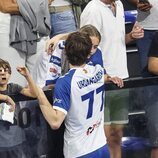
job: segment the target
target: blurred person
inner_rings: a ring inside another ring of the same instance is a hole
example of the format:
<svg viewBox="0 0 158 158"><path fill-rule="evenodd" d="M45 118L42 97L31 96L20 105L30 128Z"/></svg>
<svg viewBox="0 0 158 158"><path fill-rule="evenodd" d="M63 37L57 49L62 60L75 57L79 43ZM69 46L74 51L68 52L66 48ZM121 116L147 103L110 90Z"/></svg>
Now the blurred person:
<svg viewBox="0 0 158 158"><path fill-rule="evenodd" d="M25 136L22 128L20 128L17 124L16 115L16 109L14 101L9 97L9 95L18 94L22 94L26 96L32 97L36 97L32 90L29 88L29 84L30 73L29 75L28 70L24 73L21 69L17 68L17 70L21 75L25 77L25 78L28 82L28 87L23 87L17 84L13 83L9 83L9 82L12 72L10 64L6 60L0 59L0 100L1 98L0 105L1 110L0 131L0 157L7 158L19 158L23 157L24 152L22 146L22 145L25 140ZM2 96L6 98L5 101L2 97L1 99ZM11 108L7 107L10 105ZM8 116L11 116L8 118L7 116Z"/></svg>
<svg viewBox="0 0 158 158"><path fill-rule="evenodd" d="M154 75L152 74L157 74L156 69L157 57L156 59L157 45L157 41L158 21L157 15L158 13L158 1L156 0L141 1L135 0L127 0L130 2L134 4L137 8L138 13L137 18L138 23L144 28L144 37L141 39L137 40L137 44L138 52L140 56L141 73L142 77L149 77ZM158 158L158 151L157 146L158 148L157 141L157 132L158 134L157 127L157 121L156 123L155 118L157 115L157 104L157 100L155 95L157 94L157 87L153 86L149 87L144 87L139 94L143 101L143 105L146 113L147 119L147 128L149 132L149 138L152 149L151 152L151 158Z"/></svg>
<svg viewBox="0 0 158 158"><path fill-rule="evenodd" d="M158 141L157 143L158 137L158 132L157 125L158 127L157 119L158 107L156 94L158 93L158 88L156 87L152 87L154 88L147 89L148 96L147 105L145 108L146 112L147 120L148 120L147 125L149 133L149 138L152 149L151 150L151 158L158 158ZM155 34L151 43L150 50L149 48L148 61L148 71L153 75L158 75L158 32L155 32Z"/></svg>
<svg viewBox="0 0 158 158"><path fill-rule="evenodd" d="M123 79L128 78L127 61L126 48L126 44L132 41L143 37L144 33L143 28L136 22L133 27L131 32L125 35L125 28L124 9L121 0L93 0L89 2L82 12L80 20L80 25L81 27L87 24L90 24L95 26L101 34L101 38L100 47L102 52L103 58L104 67L107 73L111 76L117 76ZM123 129L124 125L128 123L128 104L129 90L123 90L119 91L106 92L105 119L105 134L107 138L107 141L110 152L110 158L121 158L121 139L123 136Z"/></svg>

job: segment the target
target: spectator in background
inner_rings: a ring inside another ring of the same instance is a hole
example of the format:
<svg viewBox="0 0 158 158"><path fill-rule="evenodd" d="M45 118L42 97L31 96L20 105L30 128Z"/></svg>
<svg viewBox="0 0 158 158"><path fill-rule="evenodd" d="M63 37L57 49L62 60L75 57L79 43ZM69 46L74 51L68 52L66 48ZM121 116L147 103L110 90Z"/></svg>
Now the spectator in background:
<svg viewBox="0 0 158 158"><path fill-rule="evenodd" d="M142 27L136 23L133 28L131 32L125 35L125 26L124 11L122 3L120 0L93 0L89 2L82 12L81 17L80 25L81 27L87 24L90 24L95 26L101 34L101 39L100 46L103 56L104 67L107 72L110 76L117 76L123 79L128 78L127 62L126 51L126 43L130 42L136 39L142 38L144 34ZM128 123L128 97L129 93L127 89L122 91L110 92L106 93L105 120L105 133L107 140L110 152L110 158L121 158L121 139L123 135L123 129L124 125Z"/></svg>
<svg viewBox="0 0 158 158"><path fill-rule="evenodd" d="M153 74L158 75L158 30L155 34L150 47L148 57L148 68L149 72L151 72Z"/></svg>
<svg viewBox="0 0 158 158"><path fill-rule="evenodd" d="M13 95L22 94L26 96L32 97L36 97L32 90L28 87L23 87L17 84L13 83L9 83L9 80L12 72L11 69L10 65L7 61L0 59L0 99L1 97L0 104L0 108L2 112L0 117L1 118L0 123L0 157L3 158L23 158L21 157L27 158L24 152L23 148L23 144L25 140L24 130L20 127L17 124L16 115L17 115L15 107L15 104L10 101L12 99L7 95ZM28 72L28 70L24 72L24 71L17 67L17 71L28 81L28 84L30 84L29 79L30 79L30 75ZM11 103L12 107L11 111L9 111L8 107L7 102ZM4 102L2 95L7 97L6 98ZM2 115L6 115L11 117L6 117ZM15 110L15 116L14 114L13 110L14 112Z"/></svg>
<svg viewBox="0 0 158 158"><path fill-rule="evenodd" d="M132 3L137 7L138 13L137 20L139 23L144 29L144 37L141 39L137 40L137 42L138 52L140 56L141 72L142 76L144 77L153 76L153 74L157 74L156 71L155 67L156 63L157 42L158 21L157 14L158 16L158 1L156 0L140 1L142 0L127 0ZM139 94L143 101L143 107L145 108L146 114L148 120L148 124L147 126L149 133L149 137L152 148L151 153L151 158L158 158L158 149L157 136L158 132L157 127L157 121L154 121L158 118L156 118L158 109L157 102L157 96L154 96L158 93L157 91L158 87L156 86L153 86L149 87L145 87L141 89L140 94ZM149 61L148 58L148 54L149 56Z"/></svg>
<svg viewBox="0 0 158 158"><path fill-rule="evenodd" d="M58 34L70 32L76 31L76 23L74 14L72 8L72 3L66 0L53 0L51 4L50 3L49 7L51 22L51 32L50 37L52 37Z"/></svg>
<svg viewBox="0 0 158 158"><path fill-rule="evenodd" d="M147 94L146 93L147 97L146 103L147 101L147 106L145 107L147 119L148 119L148 123L147 125L149 133L149 138L152 149L151 152L151 158L158 158L158 131L157 126L158 128L158 121L157 123L158 117L158 102L157 97L158 91L158 87L153 86L152 88L146 88ZM154 75L158 75L158 32L155 32L155 34L151 43L150 50L149 48L148 61L148 71Z"/></svg>
<svg viewBox="0 0 158 158"><path fill-rule="evenodd" d="M10 81L17 83L24 86L27 82L23 79L25 78L19 77L17 79L18 72L17 74L16 67L19 65L23 65L27 67L32 74L32 72L37 58L45 49L45 44L47 37L50 33L50 23L49 25L50 19L48 9L48 2L47 0L43 0L41 6L37 1L33 0L26 2L28 1L23 1L17 0L18 4L20 8L20 12L18 11L20 13L19 15L14 13L8 14L10 13L2 13L1 9L0 11L0 48L1 52L0 54L0 58L7 60L11 65L13 72L14 72L11 77ZM28 14L25 14L25 9L30 7ZM30 46L30 47L25 45L26 43L28 44L29 42ZM29 34L28 32L25 35L25 31L27 31L29 30ZM40 11L35 13L35 9ZM27 39L30 39L30 41L27 43ZM26 18L28 23L25 22ZM21 32L20 33L17 31L21 30ZM37 38L37 36L39 32L39 36ZM23 5L20 3L24 3ZM29 3L31 4L33 5L29 5ZM33 6L32 8L31 10L31 6ZM36 5L33 4L36 3Z"/></svg>

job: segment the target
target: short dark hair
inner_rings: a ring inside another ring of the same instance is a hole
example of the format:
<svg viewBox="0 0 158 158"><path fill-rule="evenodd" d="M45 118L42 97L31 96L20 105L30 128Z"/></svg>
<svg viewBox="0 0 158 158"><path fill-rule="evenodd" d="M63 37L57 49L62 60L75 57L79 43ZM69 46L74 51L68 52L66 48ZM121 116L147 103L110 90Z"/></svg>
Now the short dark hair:
<svg viewBox="0 0 158 158"><path fill-rule="evenodd" d="M91 53L92 46L92 42L90 38L87 34L80 32L76 31L78 32L71 33L68 37L65 44L65 52L68 60L70 64L77 66L83 65L87 61L88 57Z"/></svg>
<svg viewBox="0 0 158 158"><path fill-rule="evenodd" d="M0 58L0 68L7 69L8 69L8 73L11 74L11 67L8 61L4 60Z"/></svg>

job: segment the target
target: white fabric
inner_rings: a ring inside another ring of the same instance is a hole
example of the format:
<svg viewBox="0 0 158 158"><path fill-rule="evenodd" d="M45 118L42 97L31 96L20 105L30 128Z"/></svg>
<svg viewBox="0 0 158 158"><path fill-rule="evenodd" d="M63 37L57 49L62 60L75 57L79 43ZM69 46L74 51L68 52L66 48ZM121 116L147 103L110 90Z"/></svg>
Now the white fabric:
<svg viewBox="0 0 158 158"><path fill-rule="evenodd" d="M36 67L35 65L32 76L37 85L42 88L45 86L47 74L48 68L49 60L51 56L46 53L48 52L42 52L38 58L36 63Z"/></svg>
<svg viewBox="0 0 158 158"><path fill-rule="evenodd" d="M0 120L7 121L13 124L14 122L14 112L10 112L9 110L11 107L11 106L5 103L0 103Z"/></svg>
<svg viewBox="0 0 158 158"><path fill-rule="evenodd" d="M60 40L54 51L52 55L48 55L48 53L46 52L42 52L40 56L38 58L35 66L33 72L33 78L37 85L41 87L42 88L46 85L46 81L48 80L52 80L52 81L57 79L61 74L61 66L58 66L61 65L61 57L64 46L64 41L62 40ZM58 65L55 63L59 63L60 64ZM58 59L58 60L56 59L57 57Z"/></svg>
<svg viewBox="0 0 158 158"><path fill-rule="evenodd" d="M108 7L109 6L105 4L99 0L92 0L92 1L88 3L88 4L83 11L81 15L81 27L87 24L91 24L95 26L101 34L102 39L101 40L100 45L103 55L103 60L106 71L110 76L117 76L123 79L128 77L127 62L126 52L125 41L125 26L124 11L123 6L120 0L116 1L116 17L114 16L112 12Z"/></svg>
<svg viewBox="0 0 158 158"><path fill-rule="evenodd" d="M51 4L50 6L62 6L71 5L71 3L69 1L65 0L54 0Z"/></svg>
<svg viewBox="0 0 158 158"><path fill-rule="evenodd" d="M152 5L153 7L149 10L151 11L145 12L141 12L143 11L138 10L138 15L137 19L140 25L144 27L144 29L151 30L158 30L158 0L149 0L149 1Z"/></svg>

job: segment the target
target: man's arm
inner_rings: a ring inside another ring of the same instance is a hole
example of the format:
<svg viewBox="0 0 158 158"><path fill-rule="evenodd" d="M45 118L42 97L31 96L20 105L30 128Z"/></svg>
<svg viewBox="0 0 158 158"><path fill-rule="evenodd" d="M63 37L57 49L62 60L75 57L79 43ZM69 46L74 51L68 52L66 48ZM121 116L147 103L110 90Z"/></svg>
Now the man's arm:
<svg viewBox="0 0 158 158"><path fill-rule="evenodd" d="M46 97L42 89L37 87L33 82L33 87L32 87L35 92L36 92L38 101L39 101L39 105L42 112L45 118L53 130L54 129L58 129L61 125L64 120L66 115L64 115L66 114L62 112L53 108L53 107L49 102Z"/></svg>
<svg viewBox="0 0 158 158"><path fill-rule="evenodd" d="M67 38L70 33L62 33L64 34L59 34L53 37L49 40L47 41L45 50L48 54L52 54L52 51L55 50L56 47L60 40L66 40Z"/></svg>
<svg viewBox="0 0 158 158"><path fill-rule="evenodd" d="M148 64L148 68L149 72L154 73L152 74L158 75L158 57L149 57Z"/></svg>
<svg viewBox="0 0 158 158"><path fill-rule="evenodd" d="M117 77L110 77L109 75L105 74L104 77L104 81L105 83L112 82L118 86L118 87L122 88L124 85L123 80L121 78Z"/></svg>
<svg viewBox="0 0 158 158"><path fill-rule="evenodd" d="M140 0L128 0L128 2L129 2L135 6L137 7L137 5L139 1Z"/></svg>
<svg viewBox="0 0 158 158"><path fill-rule="evenodd" d="M65 118L65 114L62 112L58 110L55 110L51 104L50 104L45 95L42 89L38 87L37 86L33 80L27 69L24 67L18 67L17 69L19 73L21 73L27 80L29 84L29 86L35 96L37 96L37 97L39 104L41 110L45 118L53 130L54 129L58 129L62 123Z"/></svg>
<svg viewBox="0 0 158 158"><path fill-rule="evenodd" d="M132 42L134 40L139 39L144 37L144 31L143 27L138 24L138 22L135 22L134 26L133 27L131 32L125 35L125 42L126 44Z"/></svg>
<svg viewBox="0 0 158 158"><path fill-rule="evenodd" d="M149 1L143 2L140 1L142 0L128 0L130 3L137 7L137 9L138 9L145 12L150 10L152 7L152 6Z"/></svg>
<svg viewBox="0 0 158 158"><path fill-rule="evenodd" d="M25 67L17 67L17 71L23 76L24 76L28 83L28 86L22 89L22 91L20 93L26 96L36 98L36 95L32 89L30 85L31 85L31 82L32 78L27 68Z"/></svg>

